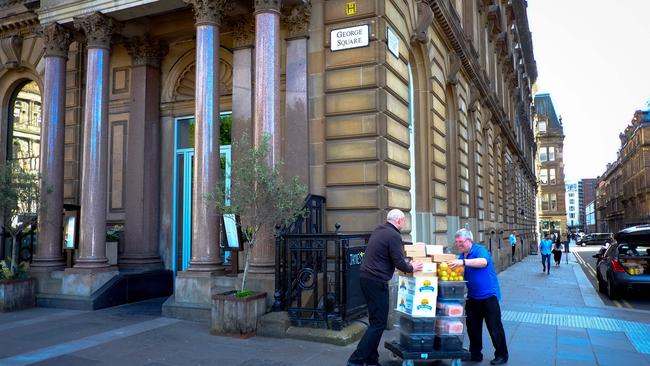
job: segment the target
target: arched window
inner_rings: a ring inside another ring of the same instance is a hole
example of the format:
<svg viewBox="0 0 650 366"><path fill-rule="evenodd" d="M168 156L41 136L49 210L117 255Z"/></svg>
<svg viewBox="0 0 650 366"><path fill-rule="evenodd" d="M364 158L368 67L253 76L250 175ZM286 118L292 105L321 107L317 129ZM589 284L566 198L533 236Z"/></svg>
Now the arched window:
<svg viewBox="0 0 650 366"><path fill-rule="evenodd" d="M7 160L14 160L26 171L33 173L39 173L40 161L41 113L41 93L36 82L31 81L21 85L10 102L10 109L7 136Z"/></svg>

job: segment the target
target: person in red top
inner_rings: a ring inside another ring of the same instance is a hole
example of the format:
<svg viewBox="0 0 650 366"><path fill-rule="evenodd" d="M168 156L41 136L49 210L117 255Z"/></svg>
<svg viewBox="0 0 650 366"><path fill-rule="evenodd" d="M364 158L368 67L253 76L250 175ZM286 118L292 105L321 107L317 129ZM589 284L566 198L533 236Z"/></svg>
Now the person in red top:
<svg viewBox="0 0 650 366"><path fill-rule="evenodd" d="M350 357L347 366L379 366L379 355L377 350L388 321L389 301L388 281L391 279L396 268L404 272L409 273L422 270L423 264L418 261L414 261L409 264L405 259L402 250L402 238L400 232L407 222L402 210L394 209L387 214L387 222L377 227L370 236L360 270L360 281L362 292L367 303L369 318L369 326L362 338L359 342L355 351Z"/></svg>

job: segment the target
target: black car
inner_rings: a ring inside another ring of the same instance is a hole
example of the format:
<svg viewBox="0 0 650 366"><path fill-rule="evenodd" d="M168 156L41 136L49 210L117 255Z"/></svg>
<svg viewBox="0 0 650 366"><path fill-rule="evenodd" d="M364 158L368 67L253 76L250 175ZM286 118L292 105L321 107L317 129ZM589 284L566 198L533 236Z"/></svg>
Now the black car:
<svg viewBox="0 0 650 366"><path fill-rule="evenodd" d="M622 230L614 236L615 242L602 254L598 254L598 263L596 269L599 291L607 294L610 299L616 299L630 291L650 291L650 225L640 225Z"/></svg>
<svg viewBox="0 0 650 366"><path fill-rule="evenodd" d="M612 233L594 233L588 234L583 236L582 238L578 240L576 244L581 246L590 245L604 245L609 242L610 244L614 241Z"/></svg>

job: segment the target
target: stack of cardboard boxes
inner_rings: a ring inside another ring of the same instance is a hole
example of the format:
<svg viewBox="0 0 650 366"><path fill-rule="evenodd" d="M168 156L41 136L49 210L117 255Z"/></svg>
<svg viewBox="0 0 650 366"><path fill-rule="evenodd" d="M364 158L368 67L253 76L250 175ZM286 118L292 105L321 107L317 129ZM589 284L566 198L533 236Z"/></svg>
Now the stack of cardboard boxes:
<svg viewBox="0 0 650 366"><path fill-rule="evenodd" d="M412 245L404 245L405 255L412 261L420 261L424 263L423 270L415 273L404 273L400 272L399 278L397 305L397 310L401 312L412 316L431 317L435 316L438 291L437 264L455 259L457 255L451 254L443 254L443 245L428 245L421 243L417 243Z"/></svg>

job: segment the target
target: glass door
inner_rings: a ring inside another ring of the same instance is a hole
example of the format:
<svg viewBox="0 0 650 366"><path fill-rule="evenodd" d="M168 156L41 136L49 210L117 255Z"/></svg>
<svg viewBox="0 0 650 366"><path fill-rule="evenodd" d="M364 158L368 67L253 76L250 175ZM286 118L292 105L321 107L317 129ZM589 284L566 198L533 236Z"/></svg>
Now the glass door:
<svg viewBox="0 0 650 366"><path fill-rule="evenodd" d="M175 255L171 265L174 272L186 270L189 266L191 255L192 225L192 200L195 121L193 116L176 118L174 129L174 142L175 146L174 153L173 214L172 237L172 251ZM230 132L231 112L223 112L220 117L221 121L220 155L221 177L226 180L226 187L230 188L231 155ZM225 260L227 261L229 253L225 253Z"/></svg>

